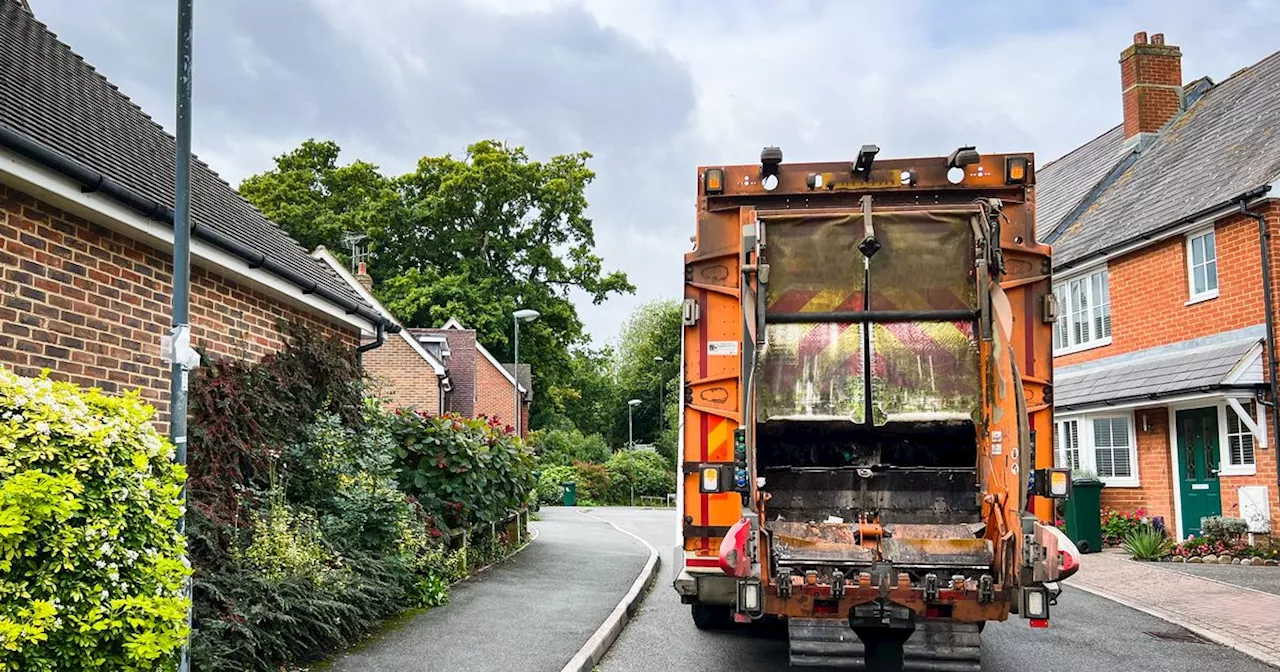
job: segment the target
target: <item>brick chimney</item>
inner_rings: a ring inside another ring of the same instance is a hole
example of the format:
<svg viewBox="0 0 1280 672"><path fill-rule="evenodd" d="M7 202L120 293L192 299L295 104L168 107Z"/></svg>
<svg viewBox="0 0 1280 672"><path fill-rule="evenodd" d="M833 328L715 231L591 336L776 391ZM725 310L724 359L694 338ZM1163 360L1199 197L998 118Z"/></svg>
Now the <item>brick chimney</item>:
<svg viewBox="0 0 1280 672"><path fill-rule="evenodd" d="M1142 141L1144 135L1156 133L1182 109L1182 90L1181 53L1177 46L1166 45L1162 32L1152 35L1149 43L1146 31L1134 34L1134 42L1122 52L1120 59L1123 99L1125 145Z"/></svg>
<svg viewBox="0 0 1280 672"><path fill-rule="evenodd" d="M358 263L357 273L355 275L358 282L368 291L372 292L373 284L373 279L368 273L366 263L362 261Z"/></svg>

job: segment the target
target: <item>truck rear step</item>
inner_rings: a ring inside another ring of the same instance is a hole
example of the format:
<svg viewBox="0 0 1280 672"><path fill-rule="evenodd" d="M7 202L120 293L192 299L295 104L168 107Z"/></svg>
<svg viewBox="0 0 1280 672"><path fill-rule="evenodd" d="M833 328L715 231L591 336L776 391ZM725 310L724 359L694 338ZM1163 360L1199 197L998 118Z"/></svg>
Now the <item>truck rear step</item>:
<svg viewBox="0 0 1280 672"><path fill-rule="evenodd" d="M973 623L959 623L943 620L927 620L918 624L914 633L903 646L904 668L905 672L981 672L981 636L978 625ZM790 663L792 667L824 667L836 669L865 669L864 646L847 622L837 619L794 619L789 619Z"/></svg>

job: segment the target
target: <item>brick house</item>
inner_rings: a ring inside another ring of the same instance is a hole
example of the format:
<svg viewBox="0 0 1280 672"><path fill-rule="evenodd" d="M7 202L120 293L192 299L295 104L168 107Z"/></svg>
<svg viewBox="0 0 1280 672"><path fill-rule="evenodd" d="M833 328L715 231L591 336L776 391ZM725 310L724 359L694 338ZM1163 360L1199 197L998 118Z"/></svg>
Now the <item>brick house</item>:
<svg viewBox="0 0 1280 672"><path fill-rule="evenodd" d="M373 392L389 408L412 408L434 414L440 413L443 407L441 403L451 384L447 369L439 355L434 355L403 328L399 333L386 338L381 347L363 353L362 363ZM350 287L360 298L388 320L402 327L390 312L372 295L373 281L362 261L354 275L323 246L319 246L311 255L324 263ZM376 338L365 338L365 344L376 342Z"/></svg>
<svg viewBox="0 0 1280 672"><path fill-rule="evenodd" d="M159 411L159 423L166 426L170 368L161 358L161 337L170 330L175 140L105 78L62 43L17 0L0 0L0 362L22 375L37 375L47 367L52 377L114 392L137 388ZM193 345L216 355L255 359L282 347L277 320L296 321L356 347L363 335L396 329L341 280L237 194L206 165L193 160L191 328Z"/></svg>
<svg viewBox="0 0 1280 672"><path fill-rule="evenodd" d="M465 328L457 319L450 319L442 328L410 329L410 333L430 352L441 353L448 368L453 390L445 398L446 410L466 416L485 416L509 423L514 416L516 377L511 373L511 364L503 365L478 341L475 330ZM524 384L519 384L521 413L520 429L522 437L527 435L531 395L531 378ZM520 364L522 382L529 374L528 365Z"/></svg>
<svg viewBox="0 0 1280 672"><path fill-rule="evenodd" d="M1264 286L1280 283L1276 234L1280 218L1280 52L1217 83L1206 77L1183 83L1179 48L1164 43L1163 35L1139 33L1120 56L1123 122L1037 171L1037 225L1042 241L1053 244L1054 293L1058 304L1054 334L1055 463L1096 473L1105 483L1102 505L1129 511L1141 507L1181 538L1200 531L1200 518L1217 514L1246 518L1254 531L1269 530L1279 519L1274 386L1267 364L1274 355L1277 297L1264 301ZM1271 265L1271 278L1264 278L1264 260ZM1259 216L1270 235L1260 235Z"/></svg>

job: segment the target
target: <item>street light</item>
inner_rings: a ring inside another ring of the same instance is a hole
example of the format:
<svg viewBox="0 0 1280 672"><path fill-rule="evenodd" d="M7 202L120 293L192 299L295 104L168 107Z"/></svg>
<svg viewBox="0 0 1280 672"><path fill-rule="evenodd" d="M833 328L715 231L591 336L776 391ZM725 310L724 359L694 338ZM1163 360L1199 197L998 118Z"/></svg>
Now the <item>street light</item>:
<svg viewBox="0 0 1280 672"><path fill-rule="evenodd" d="M631 399L628 403L628 422L629 442L628 447L631 451L634 449L633 426L633 409L643 403L638 399Z"/></svg>
<svg viewBox="0 0 1280 672"><path fill-rule="evenodd" d="M520 426L521 412L519 376L519 340L520 322L534 320L540 316L539 312L532 309L518 309L513 313L514 333L514 359L513 372L514 422L515 436L520 437Z"/></svg>
<svg viewBox="0 0 1280 672"><path fill-rule="evenodd" d="M639 399L631 399L628 403L628 421L629 443L629 452L634 453L634 448L633 428L632 419L632 411L643 402ZM628 478L630 487L631 506L635 506L634 485L634 472L635 466L633 462L631 465L631 473Z"/></svg>
<svg viewBox="0 0 1280 672"><path fill-rule="evenodd" d="M658 409L659 417L659 436L665 428L665 407L663 399L664 395L665 380L662 375L661 366L657 366L659 377L659 405ZM660 365L665 362L663 356L653 356L653 363Z"/></svg>

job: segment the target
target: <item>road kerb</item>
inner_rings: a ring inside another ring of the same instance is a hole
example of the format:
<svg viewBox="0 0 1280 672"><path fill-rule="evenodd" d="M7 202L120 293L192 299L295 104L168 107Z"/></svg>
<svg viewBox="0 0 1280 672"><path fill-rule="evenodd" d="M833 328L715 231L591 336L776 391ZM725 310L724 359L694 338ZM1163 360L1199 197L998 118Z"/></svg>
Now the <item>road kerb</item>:
<svg viewBox="0 0 1280 672"><path fill-rule="evenodd" d="M1242 653L1273 667L1280 668L1280 658L1224 634L1195 625L1167 612L1151 608L1131 600L1091 586L1085 586L1068 580L1065 585L1084 591L1181 627L1205 639Z"/></svg>
<svg viewBox="0 0 1280 672"><path fill-rule="evenodd" d="M637 540L647 548L649 555L643 568L627 593L584 645L563 668L561 672L590 672L599 663L620 634L644 596L647 587L656 577L660 561L658 552L654 546L639 536L620 527L611 521L578 510L579 514L608 524L616 530Z"/></svg>

